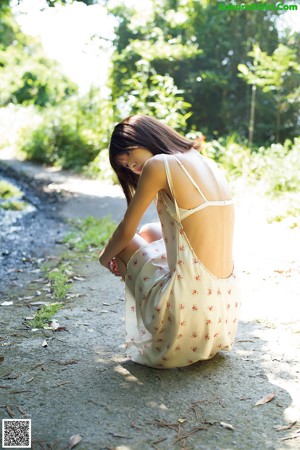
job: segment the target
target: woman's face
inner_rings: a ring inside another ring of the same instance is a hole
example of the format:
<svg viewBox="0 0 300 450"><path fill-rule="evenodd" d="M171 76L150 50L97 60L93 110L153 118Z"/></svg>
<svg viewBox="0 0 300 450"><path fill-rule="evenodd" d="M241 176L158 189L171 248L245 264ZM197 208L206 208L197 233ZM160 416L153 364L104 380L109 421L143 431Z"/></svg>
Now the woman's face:
<svg viewBox="0 0 300 450"><path fill-rule="evenodd" d="M135 148L137 149L130 150L125 153L120 155L116 158L117 162L134 173L140 175L142 171L144 165L146 161L152 157L153 155L150 151L144 148Z"/></svg>

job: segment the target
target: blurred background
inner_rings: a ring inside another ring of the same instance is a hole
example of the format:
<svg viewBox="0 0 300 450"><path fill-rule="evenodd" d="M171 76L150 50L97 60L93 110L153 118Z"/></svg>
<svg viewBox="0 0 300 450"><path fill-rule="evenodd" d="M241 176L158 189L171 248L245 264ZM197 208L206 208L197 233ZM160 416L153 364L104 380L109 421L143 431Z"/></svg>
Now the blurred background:
<svg viewBox="0 0 300 450"><path fill-rule="evenodd" d="M195 0L57 0L0 0L0 145L2 149L9 149L21 158L81 173L87 176L115 181L108 165L107 152L109 138L115 124L128 115L138 113L154 115L190 138L202 136L205 141L203 152L217 161L230 176L233 190L240 193L252 189L267 198L270 206L268 221L286 221L289 227L298 227L300 208L299 192L300 182L300 1L273 2L269 1L245 1L246 5L266 5L266 10L232 10L242 2Z"/></svg>

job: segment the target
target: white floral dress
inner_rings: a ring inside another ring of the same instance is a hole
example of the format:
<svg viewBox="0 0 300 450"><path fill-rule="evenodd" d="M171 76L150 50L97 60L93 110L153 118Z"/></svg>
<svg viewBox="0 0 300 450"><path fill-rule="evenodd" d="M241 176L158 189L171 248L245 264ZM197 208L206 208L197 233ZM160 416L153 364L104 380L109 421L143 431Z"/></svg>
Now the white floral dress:
<svg viewBox="0 0 300 450"><path fill-rule="evenodd" d="M163 232L163 239L142 246L134 253L128 263L125 280L126 292L126 346L128 358L140 364L157 368L167 368L187 366L197 361L211 358L220 350L230 351L236 334L238 322L238 312L240 304L240 293L237 276L233 273L226 279L216 277L207 270L195 254L184 231L181 221L194 212L207 207L232 205L232 201L208 201L180 161L175 158L206 202L191 210L179 209L173 194L173 185L167 155L164 160L168 183L173 197L173 201L161 190L158 195L157 208Z"/></svg>

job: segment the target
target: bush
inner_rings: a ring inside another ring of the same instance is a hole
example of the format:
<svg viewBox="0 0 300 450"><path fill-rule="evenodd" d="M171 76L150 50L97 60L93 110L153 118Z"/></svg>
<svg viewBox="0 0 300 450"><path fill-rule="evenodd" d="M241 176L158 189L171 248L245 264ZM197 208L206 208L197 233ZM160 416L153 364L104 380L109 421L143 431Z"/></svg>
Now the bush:
<svg viewBox="0 0 300 450"><path fill-rule="evenodd" d="M109 114L107 110L107 102L94 93L95 95L84 98L80 100L70 99L59 106L55 107L49 108L42 113L42 122L22 130L20 136L18 143L19 150L25 153L27 159L60 167L64 169L72 169L76 171L82 171L84 167L91 163L103 148L107 147L108 141L107 131L111 128L108 124L109 120Z"/></svg>
<svg viewBox="0 0 300 450"><path fill-rule="evenodd" d="M259 182L264 192L268 194L274 194L282 192L295 192L300 190L300 180L299 176L300 168L300 138L295 138L294 142L287 140L284 145L280 144L272 144L269 148L261 147L255 151L251 151L246 145L235 142L236 136L234 135L228 138L210 142L205 145L204 154L218 162L230 176L240 177L244 177L247 182L251 184Z"/></svg>
<svg viewBox="0 0 300 450"><path fill-rule="evenodd" d="M257 176L262 179L266 187L266 191L269 193L286 192L295 192L300 190L300 180L299 176L300 170L300 138L295 138L294 142L287 140L284 145L280 144L273 144L268 148L261 147L256 155L253 156L257 167Z"/></svg>

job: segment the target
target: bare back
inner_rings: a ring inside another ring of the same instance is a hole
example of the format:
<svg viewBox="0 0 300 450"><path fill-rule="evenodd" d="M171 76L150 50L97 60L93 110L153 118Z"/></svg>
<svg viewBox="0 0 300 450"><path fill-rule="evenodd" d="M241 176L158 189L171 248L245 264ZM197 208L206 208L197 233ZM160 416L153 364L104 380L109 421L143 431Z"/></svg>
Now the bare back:
<svg viewBox="0 0 300 450"><path fill-rule="evenodd" d="M187 237L196 255L201 261L208 271L218 278L228 278L233 272L233 259L232 254L234 219L234 207L229 203L231 196L227 182L215 163L199 154L196 150L192 150L183 154L178 153L173 157L168 157L168 162L172 176L174 193L175 198L180 209L186 211L196 209L194 212L186 213L187 217L182 220L182 224ZM165 190L171 199L172 194L168 186ZM228 201L228 204L220 205L220 201ZM199 190L193 184L189 176L193 179ZM201 205L201 209L196 210Z"/></svg>

